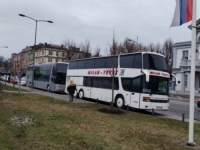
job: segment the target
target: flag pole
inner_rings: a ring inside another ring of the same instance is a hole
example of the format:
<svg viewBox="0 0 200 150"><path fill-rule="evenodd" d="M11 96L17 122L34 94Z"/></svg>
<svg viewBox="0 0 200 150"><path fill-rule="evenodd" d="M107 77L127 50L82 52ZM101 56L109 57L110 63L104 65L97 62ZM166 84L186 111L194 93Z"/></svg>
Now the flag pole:
<svg viewBox="0 0 200 150"><path fill-rule="evenodd" d="M195 61L196 45L196 0L193 0L193 5L192 22L192 38L191 55L191 76L190 93L190 103L189 120L189 139L187 143L187 145L194 146L195 144L193 140L194 136L194 96L195 90L194 92L195 86L195 72L196 68Z"/></svg>

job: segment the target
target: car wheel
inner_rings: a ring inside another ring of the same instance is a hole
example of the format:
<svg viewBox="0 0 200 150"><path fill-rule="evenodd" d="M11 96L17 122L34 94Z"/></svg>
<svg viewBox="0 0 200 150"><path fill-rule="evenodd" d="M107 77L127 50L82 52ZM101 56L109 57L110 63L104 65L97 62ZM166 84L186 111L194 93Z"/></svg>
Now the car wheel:
<svg viewBox="0 0 200 150"><path fill-rule="evenodd" d="M124 106L124 97L120 95L121 96L117 96L116 101L115 100L116 107L121 108L125 107Z"/></svg>
<svg viewBox="0 0 200 150"><path fill-rule="evenodd" d="M78 95L80 99L84 99L84 94L83 90L80 90Z"/></svg>

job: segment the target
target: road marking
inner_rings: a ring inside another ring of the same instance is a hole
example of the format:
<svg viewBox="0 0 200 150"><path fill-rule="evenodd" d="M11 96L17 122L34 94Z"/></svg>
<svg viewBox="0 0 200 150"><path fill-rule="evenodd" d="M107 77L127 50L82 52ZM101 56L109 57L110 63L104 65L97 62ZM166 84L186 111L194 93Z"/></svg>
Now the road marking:
<svg viewBox="0 0 200 150"><path fill-rule="evenodd" d="M177 96L179 99L183 99L181 97Z"/></svg>

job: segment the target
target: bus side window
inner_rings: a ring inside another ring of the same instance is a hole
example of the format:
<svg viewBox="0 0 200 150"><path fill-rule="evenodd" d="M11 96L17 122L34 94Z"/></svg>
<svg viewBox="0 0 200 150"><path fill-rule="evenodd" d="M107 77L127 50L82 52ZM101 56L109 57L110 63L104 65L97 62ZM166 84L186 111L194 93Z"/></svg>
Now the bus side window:
<svg viewBox="0 0 200 150"><path fill-rule="evenodd" d="M105 68L106 59L104 58L98 58L97 60L96 58L95 67L96 68Z"/></svg>
<svg viewBox="0 0 200 150"><path fill-rule="evenodd" d="M122 86L125 91L131 91L130 88L130 82L131 84L130 79L126 78L121 78L122 82Z"/></svg>
<svg viewBox="0 0 200 150"><path fill-rule="evenodd" d="M137 77L137 78L132 79L134 78L124 78L120 79L122 80L122 86L125 91L136 92L141 92L141 77Z"/></svg>
<svg viewBox="0 0 200 150"><path fill-rule="evenodd" d="M93 78L92 87L101 88L102 86L102 78L98 77L95 77Z"/></svg>
<svg viewBox="0 0 200 150"><path fill-rule="evenodd" d="M138 55L134 55L134 61L133 68L142 68L142 55L140 54L136 54Z"/></svg>
<svg viewBox="0 0 200 150"><path fill-rule="evenodd" d="M84 86L91 87L92 83L92 78L90 77L84 77L83 84Z"/></svg>
<svg viewBox="0 0 200 150"><path fill-rule="evenodd" d="M124 55L120 56L120 67L123 68L133 68L134 59L134 55L130 54L132 55Z"/></svg>
<svg viewBox="0 0 200 150"><path fill-rule="evenodd" d="M141 77L137 78L136 78L132 80L131 87L131 91L134 92L141 92Z"/></svg>
<svg viewBox="0 0 200 150"><path fill-rule="evenodd" d="M88 59L86 62L85 68L87 69L91 69L95 67L95 59Z"/></svg>

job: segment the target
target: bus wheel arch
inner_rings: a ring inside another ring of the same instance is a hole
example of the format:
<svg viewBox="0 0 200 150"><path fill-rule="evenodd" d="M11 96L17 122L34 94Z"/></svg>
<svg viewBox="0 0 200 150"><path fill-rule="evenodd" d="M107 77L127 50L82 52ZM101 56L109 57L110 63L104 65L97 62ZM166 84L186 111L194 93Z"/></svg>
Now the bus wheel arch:
<svg viewBox="0 0 200 150"><path fill-rule="evenodd" d="M80 89L78 95L78 96L80 99L84 99L84 93L83 89Z"/></svg>
<svg viewBox="0 0 200 150"><path fill-rule="evenodd" d="M47 87L47 91L50 92L50 85L48 83Z"/></svg>
<svg viewBox="0 0 200 150"><path fill-rule="evenodd" d="M125 104L124 98L123 95L119 94L117 96L116 94L115 103L116 107L121 108L123 108Z"/></svg>

